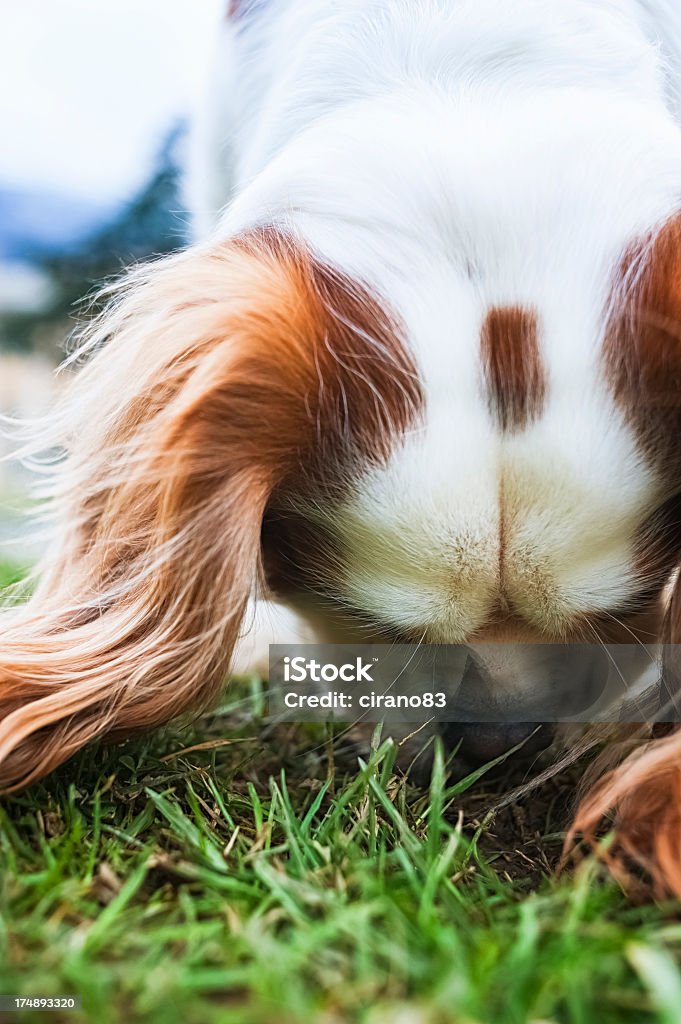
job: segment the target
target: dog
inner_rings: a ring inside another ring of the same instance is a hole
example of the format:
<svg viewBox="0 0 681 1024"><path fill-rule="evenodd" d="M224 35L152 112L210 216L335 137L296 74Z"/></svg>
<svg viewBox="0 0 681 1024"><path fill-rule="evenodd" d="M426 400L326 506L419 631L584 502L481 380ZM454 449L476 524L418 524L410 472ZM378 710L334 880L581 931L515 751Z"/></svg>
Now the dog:
<svg viewBox="0 0 681 1024"><path fill-rule="evenodd" d="M75 360L84 364L41 434L24 453L57 452L50 479L54 534L28 602L3 614L0 642L0 781L7 791L41 777L94 737L148 730L217 696L256 596L281 602L290 637L293 613L317 639L445 643L664 642L668 679L676 678L675 645L681 638L681 397L681 8L672 0L336 0L241 0L226 9L205 106L197 121L189 188L196 211L197 239L183 251L134 270L110 289L108 306L81 337ZM681 734L672 725L643 730L632 753L598 780L578 808L574 828L592 838L605 814L617 813L612 863L633 858L649 870L659 891L681 894ZM483 759L518 737L478 729L468 736L473 758Z"/></svg>

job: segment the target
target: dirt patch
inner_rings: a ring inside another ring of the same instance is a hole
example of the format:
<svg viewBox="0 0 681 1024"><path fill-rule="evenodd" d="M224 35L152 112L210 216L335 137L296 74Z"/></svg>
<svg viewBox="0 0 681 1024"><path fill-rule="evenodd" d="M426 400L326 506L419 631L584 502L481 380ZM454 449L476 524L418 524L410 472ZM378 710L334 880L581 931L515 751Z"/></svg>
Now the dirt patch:
<svg viewBox="0 0 681 1024"><path fill-rule="evenodd" d="M494 813L493 808L506 797L509 788L501 783L497 789L490 789L487 785L472 789L463 796L460 806L464 816L464 830L469 836L479 833L478 844L480 851L500 875L514 881L524 880L528 886L537 885L542 878L556 870L562 853L565 832L570 824L580 772L573 768L549 779L517 801L507 804Z"/></svg>

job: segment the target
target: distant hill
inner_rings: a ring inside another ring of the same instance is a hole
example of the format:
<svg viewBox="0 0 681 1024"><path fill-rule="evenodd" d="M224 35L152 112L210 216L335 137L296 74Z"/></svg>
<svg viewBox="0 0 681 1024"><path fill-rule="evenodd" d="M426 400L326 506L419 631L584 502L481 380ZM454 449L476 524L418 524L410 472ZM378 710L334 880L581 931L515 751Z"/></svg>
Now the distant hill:
<svg viewBox="0 0 681 1024"><path fill-rule="evenodd" d="M32 262L45 253L57 250L66 252L81 244L85 238L99 230L113 218L116 211L110 206L100 205L67 195L0 185L0 261L19 261Z"/></svg>
<svg viewBox="0 0 681 1024"><path fill-rule="evenodd" d="M179 123L170 130L159 150L149 181L127 202L110 209L64 197L0 188L0 278L6 286L0 289L0 350L44 352L56 360L59 348L73 327L75 314L83 297L91 293L96 284L117 275L124 266L150 256L171 252L187 241L188 214L184 209L179 185L185 127Z"/></svg>

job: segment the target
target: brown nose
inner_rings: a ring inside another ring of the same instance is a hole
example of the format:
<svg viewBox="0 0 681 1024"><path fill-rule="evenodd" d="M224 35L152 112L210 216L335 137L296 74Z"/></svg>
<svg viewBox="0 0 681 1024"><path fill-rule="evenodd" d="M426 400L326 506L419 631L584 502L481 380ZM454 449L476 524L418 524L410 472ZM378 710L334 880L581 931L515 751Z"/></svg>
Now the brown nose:
<svg viewBox="0 0 681 1024"><path fill-rule="evenodd" d="M448 748L452 749L459 744L458 756L470 767L479 767L499 757L524 741L523 745L514 755L514 759L530 759L551 744L555 727L549 724L512 722L500 723L470 723L450 723L445 727L444 740Z"/></svg>

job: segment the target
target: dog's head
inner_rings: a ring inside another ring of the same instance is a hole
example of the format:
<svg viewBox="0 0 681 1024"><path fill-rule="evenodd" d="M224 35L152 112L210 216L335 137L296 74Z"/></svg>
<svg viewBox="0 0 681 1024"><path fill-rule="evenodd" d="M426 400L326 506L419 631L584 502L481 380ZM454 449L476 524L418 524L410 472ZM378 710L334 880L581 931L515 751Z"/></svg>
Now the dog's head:
<svg viewBox="0 0 681 1024"><path fill-rule="evenodd" d="M334 395L334 404L318 410L313 452L269 496L262 525L265 567L272 590L326 626L326 635L339 640L357 630L407 640L448 643L514 639L525 641L653 640L661 631L662 593L679 559L681 325L681 221L673 219L649 236L631 241L611 273L589 343L557 333L553 311L512 305L477 308L475 317L446 329L454 352L423 371L412 348L409 328L383 298L359 299L351 311L346 302L354 286L325 296L327 346L334 356L318 368L319 394ZM347 433L351 423L361 428L354 441Z"/></svg>
<svg viewBox="0 0 681 1024"><path fill-rule="evenodd" d="M677 396L680 221L673 183L678 171L677 143L668 126L635 104L588 96L588 117L571 96L523 99L518 110L463 109L418 94L395 101L377 99L319 117L266 165L228 211L222 229L245 224L266 210L285 224L294 224L318 290L320 268L343 267L324 303L323 333L332 352L351 344L355 354L320 366L321 391L344 396L345 407L314 408L318 436L296 472L274 486L264 510L261 551L269 589L304 613L327 639L374 636L442 643L654 640L660 636L664 609L661 597L681 554L678 510ZM340 421L345 417L362 431L348 446ZM529 675L530 686L552 686L552 680ZM391 354L378 368L377 351Z"/></svg>
<svg viewBox="0 0 681 1024"><path fill-rule="evenodd" d="M5 716L0 735L4 782L16 785L47 771L93 735L148 727L211 697L223 680L248 599L259 587L301 609L327 639L378 637L456 643L489 641L651 640L663 629L661 596L679 560L681 324L681 222L674 218L624 247L582 329L591 331L589 345L573 346L548 306L477 301L426 347L413 334L435 329L427 308L412 308L333 267L299 238L275 229L259 229L227 242L192 250L138 275L128 293L116 299L85 346L96 350L49 437L70 453L55 481L60 530L33 601L10 617L3 635L0 688ZM666 628L669 641L679 640L681 598L674 593Z"/></svg>
<svg viewBox="0 0 681 1024"><path fill-rule="evenodd" d="M40 591L48 595L58 573L67 572L72 593L86 580L91 600L108 607L106 594L134 571L140 582L159 564L188 590L195 574L212 572L220 583L215 597L234 637L246 600L258 587L303 611L327 640L366 637L445 643L651 640L661 634L662 594L681 554L678 502L681 488L681 340L681 219L673 218L648 236L630 240L608 277L587 343L559 332L554 309L468 300L462 321L435 325L400 302L335 269L301 240L274 228L258 229L216 246L192 250L137 275L130 290L106 312L85 347L99 350L80 376L50 438L71 451L58 476L66 535ZM676 640L676 615L668 615L669 639Z"/></svg>

